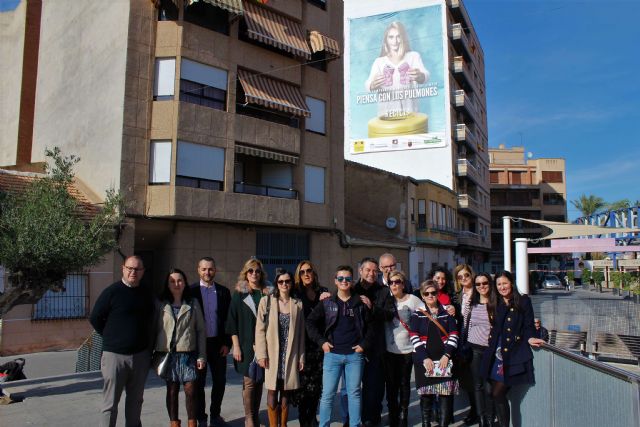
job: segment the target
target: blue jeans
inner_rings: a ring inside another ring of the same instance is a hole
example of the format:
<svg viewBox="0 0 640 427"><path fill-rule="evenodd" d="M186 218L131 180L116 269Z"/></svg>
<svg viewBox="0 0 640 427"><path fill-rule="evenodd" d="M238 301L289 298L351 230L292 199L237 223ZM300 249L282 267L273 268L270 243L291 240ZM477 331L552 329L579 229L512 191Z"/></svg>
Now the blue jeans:
<svg viewBox="0 0 640 427"><path fill-rule="evenodd" d="M333 403L339 381L344 372L345 382L348 398L349 422L351 426L358 426L361 421L361 383L364 364L364 355L361 353L354 353L347 355L336 354L328 352L324 354L323 369L323 386L322 395L320 401L319 421L320 427L327 427L330 425Z"/></svg>

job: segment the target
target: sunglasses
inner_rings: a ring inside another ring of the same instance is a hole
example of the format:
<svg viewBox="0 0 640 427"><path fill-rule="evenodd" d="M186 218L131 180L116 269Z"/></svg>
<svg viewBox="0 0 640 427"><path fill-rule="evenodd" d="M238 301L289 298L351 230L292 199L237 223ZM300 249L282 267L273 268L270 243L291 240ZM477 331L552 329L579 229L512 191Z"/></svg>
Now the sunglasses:
<svg viewBox="0 0 640 427"><path fill-rule="evenodd" d="M403 280L391 280L389 281L390 285L399 285L404 283Z"/></svg>
<svg viewBox="0 0 640 427"><path fill-rule="evenodd" d="M436 291L430 291L432 292L426 291L428 292L423 292L422 295L425 296L430 296L434 297L437 296L438 292Z"/></svg>
<svg viewBox="0 0 640 427"><path fill-rule="evenodd" d="M277 283L279 285L291 285L291 279L286 279L282 280L278 280Z"/></svg>
<svg viewBox="0 0 640 427"><path fill-rule="evenodd" d="M302 269L299 271L300 275L312 274L313 273L313 269L311 268L307 269Z"/></svg>
<svg viewBox="0 0 640 427"><path fill-rule="evenodd" d="M342 282L344 281L348 283L351 283L353 279L351 278L353 277L337 276L336 279L338 282Z"/></svg>
<svg viewBox="0 0 640 427"><path fill-rule="evenodd" d="M253 273L257 274L261 274L262 272L262 270L261 269L257 269L249 268L247 271L248 274L253 274Z"/></svg>
<svg viewBox="0 0 640 427"><path fill-rule="evenodd" d="M487 281L484 281L480 282L476 282L475 285L477 287L485 286L489 286L489 282Z"/></svg>
<svg viewBox="0 0 640 427"><path fill-rule="evenodd" d="M470 277L472 276L468 273L465 273L457 275L457 278L460 279L465 279Z"/></svg>

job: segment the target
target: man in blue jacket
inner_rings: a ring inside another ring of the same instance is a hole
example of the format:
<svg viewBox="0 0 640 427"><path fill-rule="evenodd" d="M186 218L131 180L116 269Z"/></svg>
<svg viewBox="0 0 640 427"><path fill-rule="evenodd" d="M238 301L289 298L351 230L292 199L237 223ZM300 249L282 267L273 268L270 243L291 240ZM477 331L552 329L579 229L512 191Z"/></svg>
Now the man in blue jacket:
<svg viewBox="0 0 640 427"><path fill-rule="evenodd" d="M359 296L352 293L353 281L353 269L349 266L343 265L336 269L335 282L337 293L316 306L307 319L307 334L324 350L322 396L320 402L320 427L326 427L330 425L333 402L340 378L344 372L348 401L350 425L361 425L361 382L365 359L364 353L371 350L374 329L370 327L371 311L361 300Z"/></svg>

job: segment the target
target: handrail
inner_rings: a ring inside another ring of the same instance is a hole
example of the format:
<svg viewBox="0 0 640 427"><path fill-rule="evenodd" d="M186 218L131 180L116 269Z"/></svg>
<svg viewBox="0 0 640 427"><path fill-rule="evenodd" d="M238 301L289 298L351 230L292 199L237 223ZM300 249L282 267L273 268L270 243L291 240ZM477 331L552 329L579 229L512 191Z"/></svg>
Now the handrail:
<svg viewBox="0 0 640 427"><path fill-rule="evenodd" d="M601 372L632 383L640 383L640 375L638 375L607 364L593 360L547 343L543 343L540 348L543 348L551 352L571 360L584 366L597 370Z"/></svg>

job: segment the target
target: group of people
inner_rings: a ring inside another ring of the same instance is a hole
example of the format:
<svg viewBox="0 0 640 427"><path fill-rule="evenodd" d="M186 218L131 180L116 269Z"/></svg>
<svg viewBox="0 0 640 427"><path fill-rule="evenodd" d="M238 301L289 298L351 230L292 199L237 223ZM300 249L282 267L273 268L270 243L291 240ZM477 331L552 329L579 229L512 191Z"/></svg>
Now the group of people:
<svg viewBox="0 0 640 427"><path fill-rule="evenodd" d="M519 295L511 272L475 274L467 264L456 266L451 282L447 269L436 267L425 281L414 289L405 274L398 270L395 257L387 252L378 259L366 257L359 263L357 282L351 265L338 265L333 278L335 293L320 285L316 268L310 260L301 261L294 272L278 269L270 283L260 260L249 258L241 268L233 294L225 287L215 282L216 264L210 256L199 260L197 270L200 280L189 287L184 271L172 269L165 280L160 298L154 298L151 291L139 286L145 267L138 256L125 258L122 280L105 289L96 302L90 321L103 340L102 372L104 380L101 426L115 426L119 398L126 389L125 413L127 426L139 426L143 392L153 350L158 355L169 354L168 367L162 375L167 385L166 405L172 427L178 426L178 396L181 383L184 389L189 427L225 425L220 412L226 381L226 357L231 352L236 371L243 376L242 393L246 427L259 427L260 401L265 387L269 426L287 426L290 405L297 406L300 426L330 425L334 399L341 383L341 405L345 426L380 425L385 393L390 426L408 426L411 374L414 370L423 426L430 426L433 420L446 427L453 422L453 399L460 388L468 392L472 408L464 422L471 424L508 426L510 409L506 395L512 385L533 382L533 356L530 346L539 346L531 302L526 295ZM213 382L208 418L205 409L205 387L208 366Z"/></svg>

